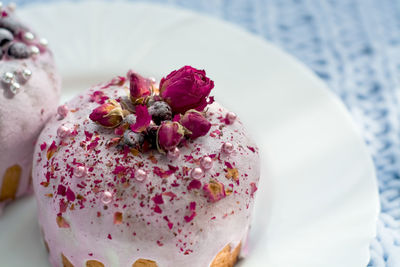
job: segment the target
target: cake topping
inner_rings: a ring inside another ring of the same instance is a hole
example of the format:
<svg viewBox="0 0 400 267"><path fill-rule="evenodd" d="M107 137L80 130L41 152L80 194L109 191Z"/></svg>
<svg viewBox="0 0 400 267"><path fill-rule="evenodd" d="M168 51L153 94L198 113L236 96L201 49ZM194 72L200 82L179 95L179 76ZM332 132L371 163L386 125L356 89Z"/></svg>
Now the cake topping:
<svg viewBox="0 0 400 267"><path fill-rule="evenodd" d="M79 166L78 166L74 169L74 173L75 177L80 178L82 178L86 176L87 174L87 168L85 166L81 165Z"/></svg>
<svg viewBox="0 0 400 267"><path fill-rule="evenodd" d="M115 128L116 127L122 122L123 118L123 113L121 105L116 101L114 100L108 100L108 101L97 108L93 110L89 117L91 120L105 127L111 128Z"/></svg>
<svg viewBox="0 0 400 267"><path fill-rule="evenodd" d="M111 203L111 202L113 198L113 194L109 191L104 191L101 196L101 200L103 204L107 204Z"/></svg>
<svg viewBox="0 0 400 267"><path fill-rule="evenodd" d="M140 149L140 148L144 141L144 135L140 134L141 133L136 133L130 130L126 130L123 134L123 144L124 144L132 148Z"/></svg>
<svg viewBox="0 0 400 267"><path fill-rule="evenodd" d="M209 183L204 185L203 188L204 191L206 195L207 195L210 202L216 202L226 197L226 194L224 189L224 185L220 182L218 182L213 180Z"/></svg>
<svg viewBox="0 0 400 267"><path fill-rule="evenodd" d="M63 125L61 125L57 130L57 136L61 138L62 139L63 139L69 136L71 132L71 129Z"/></svg>
<svg viewBox="0 0 400 267"><path fill-rule="evenodd" d="M32 71L28 69L24 68L26 69L24 69L19 73L21 77L24 81L25 82L30 79L30 78L32 75Z"/></svg>
<svg viewBox="0 0 400 267"><path fill-rule="evenodd" d="M204 173L202 169L198 167L194 168L191 171L190 176L194 179L198 180L202 178L204 175Z"/></svg>
<svg viewBox="0 0 400 267"><path fill-rule="evenodd" d="M0 45L1 47L12 41L13 41L14 38L12 33L8 30L4 28L0 28Z"/></svg>
<svg viewBox="0 0 400 267"><path fill-rule="evenodd" d="M34 34L30 32L25 32L23 36L24 40L25 40L29 42L34 40L35 38Z"/></svg>
<svg viewBox="0 0 400 267"><path fill-rule="evenodd" d="M160 85L160 95L171 107L174 112L183 114L190 109L195 109L201 112L209 103L207 100L210 93L214 86L214 82L207 77L205 71L196 69L190 66L185 66L180 69L172 72L166 77L161 80Z"/></svg>
<svg viewBox="0 0 400 267"><path fill-rule="evenodd" d="M181 124L180 124L176 122L166 121L162 123L162 124L159 128L157 134L157 142L159 151L163 152L168 151L169 151L176 148L179 144L184 136L185 131L184 130Z"/></svg>
<svg viewBox="0 0 400 267"><path fill-rule="evenodd" d="M29 69L25 68L21 69L18 69L11 72L10 71L3 73L2 78L2 82L10 91L14 95L18 93L21 86L21 84L25 84L30 78L32 74L32 73Z"/></svg>
<svg viewBox="0 0 400 267"><path fill-rule="evenodd" d="M59 115L59 119L63 119L68 115L69 109L66 105L63 105L59 106L57 110L57 114Z"/></svg>
<svg viewBox="0 0 400 267"><path fill-rule="evenodd" d="M99 230L100 237L107 239L108 234L114 241L125 240L147 240L155 246L170 246L186 255L195 251L197 244L196 238L201 232L225 222L230 224L235 216L246 217L251 206L254 187L249 183L256 180L254 175L257 165L255 152L248 147L254 144L247 139L245 128L218 103L202 108L203 103L213 102L208 92L201 96L201 101L183 110L177 109L173 98L177 94L181 102L186 100L179 92L187 92L188 103L202 93L191 95L191 89L175 89L180 84L197 83L193 87L214 84L205 75L205 71L197 71L190 67L185 67L164 78L164 91L158 89L155 82L130 71L127 77L117 77L108 82L96 85L70 102L71 112L64 121L58 121L54 118L39 143L48 142L43 152L38 154L37 162L43 167L43 173L36 174L41 183L40 193L51 194L58 212L67 219L73 230L76 224L83 221L86 225L81 228ZM53 135L60 125L74 130L74 135L61 139ZM55 139L56 149L53 156L46 160L46 150ZM79 173L78 168L87 167L84 177L78 180ZM180 76L185 82L179 81L176 73L189 69L189 73ZM80 218L81 210L87 210L90 218ZM62 185L61 194L57 194L58 185Z"/></svg>
<svg viewBox="0 0 400 267"><path fill-rule="evenodd" d="M19 23L12 14L15 8L16 7L11 4L5 7L0 7L1 16L0 17L0 61L18 60L22 61L23 60L39 54L46 51L47 40L43 39L38 39L32 32L28 31L26 27ZM32 74L30 70L25 68L26 64L21 64L20 68L16 69L10 69L3 73L1 73L3 82L0 84L4 89L8 89L12 96L19 92L22 85L28 81ZM15 77L10 77L9 73L13 73Z"/></svg>
<svg viewBox="0 0 400 267"><path fill-rule="evenodd" d="M55 154L57 150L57 146L54 140L48 149L47 152L47 159L50 160L54 154Z"/></svg>
<svg viewBox="0 0 400 267"><path fill-rule="evenodd" d="M11 83L14 79L14 74L11 72L5 72L2 77L2 79L3 83L7 84L11 84Z"/></svg>
<svg viewBox="0 0 400 267"><path fill-rule="evenodd" d="M194 139L206 135L211 128L211 124L205 117L204 108L214 100L209 95L214 86L213 81L208 78L204 70L198 70L189 66L184 67L171 73L160 81L160 93L153 80L145 78L133 71L127 73L131 103L127 103L123 98L109 99L100 91L95 91L90 97L90 101L102 104L93 110L89 117L94 122L108 128L116 128L114 133L121 136L120 148L129 147L145 151L151 148L157 148L162 154L167 154L169 159L174 160L180 156L177 148L185 138ZM114 84L123 85L125 78L119 77L107 84L104 88Z"/></svg>
<svg viewBox="0 0 400 267"><path fill-rule="evenodd" d="M8 56L12 57L10 58L21 59L25 59L29 57L30 56L30 52L29 48L26 44L17 42L13 43L8 47Z"/></svg>
<svg viewBox="0 0 400 267"><path fill-rule="evenodd" d="M234 123L237 117L237 115L236 114L232 112L228 112L226 115L225 119L225 123L229 125Z"/></svg>
<svg viewBox="0 0 400 267"><path fill-rule="evenodd" d="M223 144L222 147L222 152L224 152L226 154L230 154L234 151L234 147L232 143L228 142L227 142Z"/></svg>
<svg viewBox="0 0 400 267"><path fill-rule="evenodd" d="M168 151L167 155L168 159L173 160L177 160L179 157L180 156L180 152L179 148L175 147L175 148L169 151Z"/></svg>
<svg viewBox="0 0 400 267"><path fill-rule="evenodd" d="M211 123L205 118L203 114L195 110L188 110L181 119L180 122L184 127L190 131L189 137L193 139L203 136L207 134L211 127Z"/></svg>
<svg viewBox="0 0 400 267"><path fill-rule="evenodd" d="M159 126L162 121L171 120L172 118L172 111L170 106L166 102L162 101L156 101L150 105L148 110L150 115L151 115L154 122Z"/></svg>
<svg viewBox="0 0 400 267"><path fill-rule="evenodd" d="M30 51L32 56L36 56L36 55L40 54L40 49L36 46L32 45L31 47L30 45Z"/></svg>
<svg viewBox="0 0 400 267"><path fill-rule="evenodd" d="M130 95L132 102L137 103L143 103L146 97L150 96L150 95L152 91L153 84L152 80L148 79L147 79L136 73L132 71L129 71L127 75L130 83Z"/></svg>
<svg viewBox="0 0 400 267"><path fill-rule="evenodd" d="M19 83L15 81L12 81L9 87L10 92L15 95L16 94L20 91L20 87L21 87Z"/></svg>
<svg viewBox="0 0 400 267"><path fill-rule="evenodd" d="M137 105L136 108L136 119L135 123L130 126L131 130L138 133L145 131L150 124L151 120L151 117L149 113L148 109L146 105Z"/></svg>
<svg viewBox="0 0 400 267"><path fill-rule="evenodd" d="M147 172L142 169L138 169L135 174L135 179L140 182L141 182L147 179Z"/></svg>
<svg viewBox="0 0 400 267"><path fill-rule="evenodd" d="M44 47L47 47L48 45L48 40L45 38L40 38L39 43L41 45Z"/></svg>
<svg viewBox="0 0 400 267"><path fill-rule="evenodd" d="M213 164L213 163L212 159L208 156L205 156L201 159L200 164L201 168L204 170L210 170L212 168Z"/></svg>

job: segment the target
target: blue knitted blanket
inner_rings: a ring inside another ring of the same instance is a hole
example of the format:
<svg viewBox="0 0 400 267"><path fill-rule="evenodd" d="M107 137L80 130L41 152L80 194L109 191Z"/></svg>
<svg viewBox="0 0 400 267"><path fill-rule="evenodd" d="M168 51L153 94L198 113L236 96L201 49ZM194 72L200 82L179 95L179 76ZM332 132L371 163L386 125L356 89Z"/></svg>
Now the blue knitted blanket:
<svg viewBox="0 0 400 267"><path fill-rule="evenodd" d="M371 244L371 259L369 266L400 267L400 86L400 1L392 0L219 0L150 0L154 2L183 7L220 18L234 23L273 42L309 66L345 103L362 132L374 160L377 171L382 211L377 226L377 237ZM56 0L17 0L16 3L21 5L35 2Z"/></svg>

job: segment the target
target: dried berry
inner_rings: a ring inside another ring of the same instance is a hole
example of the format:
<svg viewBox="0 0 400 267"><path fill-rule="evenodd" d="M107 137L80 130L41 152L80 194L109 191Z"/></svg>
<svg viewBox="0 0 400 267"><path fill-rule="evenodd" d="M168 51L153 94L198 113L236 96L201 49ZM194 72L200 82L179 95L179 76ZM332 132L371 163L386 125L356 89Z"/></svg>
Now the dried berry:
<svg viewBox="0 0 400 267"><path fill-rule="evenodd" d="M4 17L0 19L0 27L8 30L14 34L18 33L18 31L24 28L20 23L10 17Z"/></svg>
<svg viewBox="0 0 400 267"><path fill-rule="evenodd" d="M142 134L133 132L134 131L128 130L124 132L123 139L122 139L124 144L131 147L136 148L140 148L144 141L144 137Z"/></svg>
<svg viewBox="0 0 400 267"><path fill-rule="evenodd" d="M148 109L149 113L152 117L153 121L158 125L163 121L172 119L172 112L171 108L166 102L162 101L155 101Z"/></svg>
<svg viewBox="0 0 400 267"><path fill-rule="evenodd" d="M8 55L11 57L18 59L24 59L29 57L30 56L30 52L28 46L23 43L14 43L10 45L8 49Z"/></svg>
<svg viewBox="0 0 400 267"><path fill-rule="evenodd" d="M151 147L156 148L157 146L157 133L159 126L153 125L152 125L147 128L146 135L145 137L147 141L148 141L151 146Z"/></svg>
<svg viewBox="0 0 400 267"><path fill-rule="evenodd" d="M14 38L12 34L9 30L2 28L0 28L0 46L3 46L13 40Z"/></svg>
<svg viewBox="0 0 400 267"><path fill-rule="evenodd" d="M130 114L126 116L123 121L123 124L126 123L130 125L132 125L136 123L136 115L134 114Z"/></svg>

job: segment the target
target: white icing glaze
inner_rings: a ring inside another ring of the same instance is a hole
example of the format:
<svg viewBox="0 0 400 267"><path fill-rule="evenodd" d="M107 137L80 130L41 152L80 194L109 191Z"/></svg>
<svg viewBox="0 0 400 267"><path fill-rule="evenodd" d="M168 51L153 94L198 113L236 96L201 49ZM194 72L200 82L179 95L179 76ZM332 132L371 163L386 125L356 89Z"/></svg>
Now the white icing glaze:
<svg viewBox="0 0 400 267"><path fill-rule="evenodd" d="M47 121L55 112L59 98L61 83L60 78L55 68L51 52L47 49L34 58L20 59L16 60L4 59L0 61L0 75L6 72L21 71L28 68L32 73L31 77L25 83L21 84L20 92L15 95L12 94L5 84L0 81L0 188L3 182L3 176L8 168L17 164L21 167L22 171L19 181L18 189L15 196L19 197L31 191L30 180L32 162L32 158L35 142L40 132ZM0 213L5 203L0 201Z"/></svg>
<svg viewBox="0 0 400 267"><path fill-rule="evenodd" d="M207 117L213 124L208 134L180 147L180 158L174 161L155 150L134 156L131 152L126 156L114 145L107 148L107 142L116 137L114 130L102 127L89 120L88 116L99 104L90 101L90 95L99 89L111 98L126 97L127 82L122 86L112 86L103 90L99 84L67 103L71 110L65 119L60 121L55 116L45 128L40 137L36 148L34 161L33 182L38 205L39 220L44 232L45 239L50 248L50 263L56 267L61 266L61 253L65 255L74 266L83 266L87 260L98 260L108 267L117 266L131 266L139 258L155 260L159 267L181 267L185 266L202 267L209 266L216 254L228 244L238 245L247 235L254 198L253 190L259 179L259 159L258 150L249 138L239 118L231 125L226 125L223 121L227 111L217 103L210 105L207 112ZM200 166L200 160L203 156L215 154L213 165L201 180L201 188L188 190L191 169ZM225 185L225 189L234 189L231 194L216 202L210 202L202 188L213 179ZM76 125L76 136L64 138L62 143L56 132L59 126L66 125ZM81 195L85 200L67 201L67 197L57 194L59 184L71 189L75 196ZM60 211L60 200L66 201L68 208L62 214L63 219L69 224L70 228L60 228L56 221L57 215ZM76 178L70 171L77 164L84 164L88 171L84 178ZM168 177L162 178L154 172L154 168L168 169L168 165L179 168ZM227 178L226 161L238 170L238 182ZM147 179L141 182L131 177L131 173L140 168L148 173ZM236 147L231 155L220 154L223 142L231 142ZM114 195L111 204L105 205L101 202L102 193L107 190L112 191ZM58 149L48 161L46 154L53 140ZM192 214L190 202L196 202L195 215L192 221L186 222ZM115 212L122 212L122 223L114 224ZM162 204L152 198L162 193ZM126 170L116 175L117 168ZM43 184L49 176L48 184Z"/></svg>

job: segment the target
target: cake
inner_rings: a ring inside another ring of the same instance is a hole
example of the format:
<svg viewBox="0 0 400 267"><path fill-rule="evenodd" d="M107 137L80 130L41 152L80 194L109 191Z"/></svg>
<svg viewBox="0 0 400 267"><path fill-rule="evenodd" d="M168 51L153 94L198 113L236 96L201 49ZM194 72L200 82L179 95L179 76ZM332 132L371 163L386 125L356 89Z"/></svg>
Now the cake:
<svg viewBox="0 0 400 267"><path fill-rule="evenodd" d="M234 266L246 244L255 194L260 175L259 152L239 118L216 102L210 94L215 84L204 72L187 65L161 79L158 86L153 79L146 78L133 71L92 87L62 106L65 113L61 121L56 115L50 121L40 135L34 155L33 184L38 206L38 216L45 244L49 252L49 260L53 267L108 266L161 267L205 266L220 267Z"/></svg>
<svg viewBox="0 0 400 267"><path fill-rule="evenodd" d="M52 54L48 48L46 39L40 38L24 25L15 17L13 4L6 7L0 7L0 132L0 214L5 204L12 200L31 192L31 171L34 146L36 140L46 122L56 111L60 90L60 80L54 65Z"/></svg>

